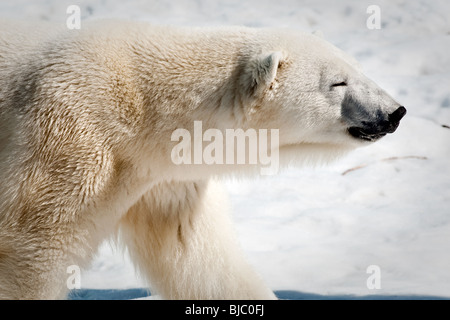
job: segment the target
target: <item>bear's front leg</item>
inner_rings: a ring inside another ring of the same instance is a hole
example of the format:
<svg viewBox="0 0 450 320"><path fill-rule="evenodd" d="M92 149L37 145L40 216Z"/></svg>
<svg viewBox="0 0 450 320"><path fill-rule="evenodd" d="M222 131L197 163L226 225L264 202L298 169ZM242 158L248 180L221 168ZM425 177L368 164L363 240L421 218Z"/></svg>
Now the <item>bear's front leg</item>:
<svg viewBox="0 0 450 320"><path fill-rule="evenodd" d="M246 262L237 243L226 208L221 188L214 182L173 182L160 184L152 189L135 204L122 219L120 225L120 236L129 248L131 257L141 274L145 276L155 291L165 299L277 299L272 291L267 287Z"/></svg>

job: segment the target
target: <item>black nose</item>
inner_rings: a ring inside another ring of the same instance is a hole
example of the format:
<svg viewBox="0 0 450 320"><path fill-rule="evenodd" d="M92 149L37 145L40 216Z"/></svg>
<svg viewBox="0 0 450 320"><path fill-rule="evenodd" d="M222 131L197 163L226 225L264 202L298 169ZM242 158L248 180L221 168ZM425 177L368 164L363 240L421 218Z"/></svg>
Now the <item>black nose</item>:
<svg viewBox="0 0 450 320"><path fill-rule="evenodd" d="M398 109L391 114L389 116L389 121L392 123L398 122L403 118L407 111L403 106L400 106Z"/></svg>
<svg viewBox="0 0 450 320"><path fill-rule="evenodd" d="M387 130L387 133L392 133L396 130L399 125L400 121L405 115L407 111L405 107L401 106L399 108L389 115L389 126Z"/></svg>
<svg viewBox="0 0 450 320"><path fill-rule="evenodd" d="M348 131L353 137L368 141L375 141L386 135L386 134L395 132L399 125L400 121L405 115L407 110L402 106L393 112L394 113L389 114L387 119L380 116L381 120L374 122L362 122L363 127L352 127L348 128Z"/></svg>

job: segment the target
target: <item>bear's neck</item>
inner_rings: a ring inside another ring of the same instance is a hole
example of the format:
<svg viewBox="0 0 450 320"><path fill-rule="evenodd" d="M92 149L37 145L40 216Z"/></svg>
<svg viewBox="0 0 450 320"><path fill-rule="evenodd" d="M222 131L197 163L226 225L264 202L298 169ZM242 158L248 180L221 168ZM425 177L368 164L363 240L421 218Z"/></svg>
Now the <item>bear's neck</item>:
<svg viewBox="0 0 450 320"><path fill-rule="evenodd" d="M152 27L145 35L145 40L136 41L130 46L132 61L132 67L137 84L143 95L146 109L153 117L162 116L177 119L177 125L188 125L179 122L184 120L192 124L194 120L207 121L210 117L211 112L204 112L213 107L216 113L224 109L224 116L230 115L230 108L240 108L239 89L236 85L239 81L240 71L248 59L246 51L246 44L255 31L247 28L196 29L192 28L166 28Z"/></svg>

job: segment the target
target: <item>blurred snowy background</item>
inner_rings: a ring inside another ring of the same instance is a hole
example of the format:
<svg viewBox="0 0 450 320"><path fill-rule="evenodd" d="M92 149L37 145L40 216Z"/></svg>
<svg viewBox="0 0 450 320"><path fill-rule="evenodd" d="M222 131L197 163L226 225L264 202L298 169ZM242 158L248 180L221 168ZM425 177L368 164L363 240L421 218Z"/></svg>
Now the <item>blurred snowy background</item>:
<svg viewBox="0 0 450 320"><path fill-rule="evenodd" d="M368 147L359 149L328 167L290 169L276 176L253 180L227 181L233 208L233 217L242 246L254 266L273 290L289 290L326 295L410 295L450 297L450 0L373 0L369 1L295 0L234 0L230 1L194 0L132 0L128 1L110 0L77 1L55 0L0 0L0 19L5 18L32 21L54 21L65 25L67 17L66 10L69 5L78 5L81 10L81 26L87 19L116 18L148 21L152 23L197 26L232 25L288 27L308 31L321 30L329 41L356 57L370 77L409 110L397 132ZM82 271L82 288L101 289L125 289L146 287L136 274L128 258L105 244L100 250L90 269ZM369 275L365 270L371 265L379 266L381 273L381 289L369 290L366 284ZM369 29L366 24L372 13L366 13L371 4L380 8L380 29Z"/></svg>

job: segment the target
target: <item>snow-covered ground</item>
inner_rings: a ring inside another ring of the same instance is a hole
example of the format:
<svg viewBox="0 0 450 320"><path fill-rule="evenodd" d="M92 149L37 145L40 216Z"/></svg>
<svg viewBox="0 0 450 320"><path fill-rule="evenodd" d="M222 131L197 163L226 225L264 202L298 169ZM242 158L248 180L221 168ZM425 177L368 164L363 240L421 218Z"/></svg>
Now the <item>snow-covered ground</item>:
<svg viewBox="0 0 450 320"><path fill-rule="evenodd" d="M356 57L361 63L367 74L409 110L396 133L371 146L357 150L330 166L287 170L279 175L253 180L227 181L233 208L233 216L241 243L251 262L273 290L290 290L328 295L392 295L396 294L450 296L450 129L443 126L450 126L450 2L446 0L377 0L373 1L253 0L212 1L208 0L149 1L139 0L122 1L116 0L77 1L57 0L0 0L0 18L55 21L65 23L67 6L75 4L80 6L83 20L109 17L144 20L155 23L204 26L215 25L282 26L310 31L321 30L328 40ZM116 252L105 243L90 269L82 273L82 288L121 289L140 288L146 286L136 275L126 255ZM368 290L366 282L370 275L366 271L373 264L381 269L381 289ZM378 5L381 16L381 29L369 29L365 23L371 14L366 11L369 5Z"/></svg>

